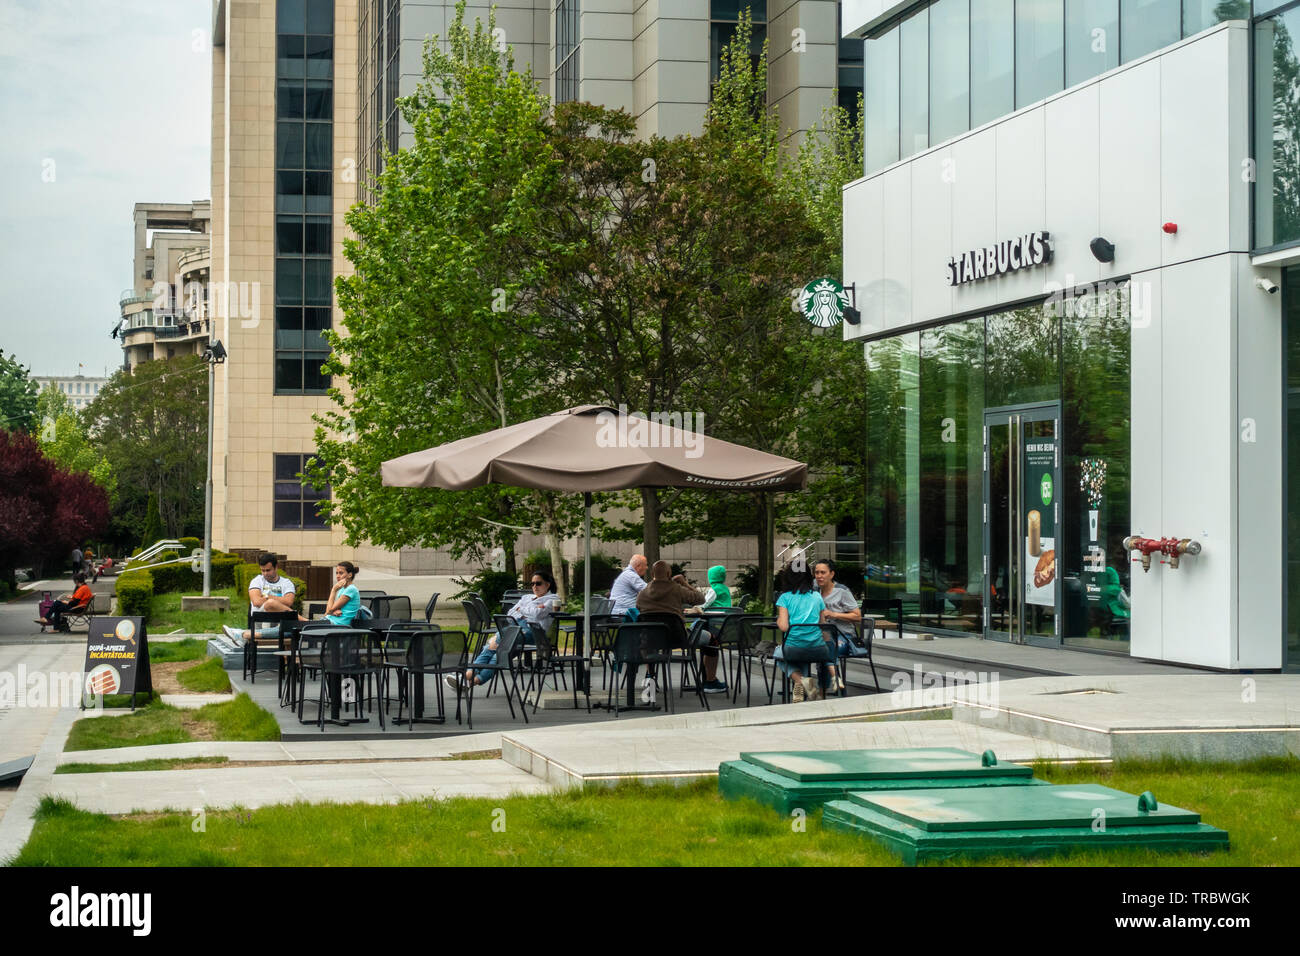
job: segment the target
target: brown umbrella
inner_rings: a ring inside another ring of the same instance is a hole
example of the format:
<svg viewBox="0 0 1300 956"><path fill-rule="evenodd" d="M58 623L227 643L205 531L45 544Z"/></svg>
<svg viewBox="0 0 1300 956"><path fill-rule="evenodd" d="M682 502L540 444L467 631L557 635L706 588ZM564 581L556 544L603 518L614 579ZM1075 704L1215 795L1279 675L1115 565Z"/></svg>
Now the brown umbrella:
<svg viewBox="0 0 1300 956"><path fill-rule="evenodd" d="M706 436L656 416L628 415L622 410L588 404L383 462L382 481L385 486L442 488L456 491L492 483L556 491L585 493L584 634L590 634L590 527L591 493L646 487L696 487L704 489L790 491L806 487L807 464ZM692 424L702 422L702 418L689 417Z"/></svg>
<svg viewBox="0 0 1300 956"><path fill-rule="evenodd" d="M573 408L387 461L382 464L383 485L405 487L435 487L458 490L492 483L565 492L613 491L644 487L694 487L727 490L799 490L806 485L807 465L711 437L664 422L592 405Z"/></svg>

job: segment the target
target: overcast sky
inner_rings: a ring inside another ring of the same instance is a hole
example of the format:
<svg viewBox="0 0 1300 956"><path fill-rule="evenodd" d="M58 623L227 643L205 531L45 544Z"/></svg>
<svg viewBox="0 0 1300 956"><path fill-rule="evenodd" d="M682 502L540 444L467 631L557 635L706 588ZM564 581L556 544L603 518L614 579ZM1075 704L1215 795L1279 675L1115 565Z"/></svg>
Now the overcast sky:
<svg viewBox="0 0 1300 956"><path fill-rule="evenodd" d="M72 375L83 362L86 375L101 375L122 365L122 349L109 335L119 318L119 293L132 285L133 231L132 208L136 202L185 202L210 198L210 0L0 0L0 347L31 367L32 375Z"/></svg>

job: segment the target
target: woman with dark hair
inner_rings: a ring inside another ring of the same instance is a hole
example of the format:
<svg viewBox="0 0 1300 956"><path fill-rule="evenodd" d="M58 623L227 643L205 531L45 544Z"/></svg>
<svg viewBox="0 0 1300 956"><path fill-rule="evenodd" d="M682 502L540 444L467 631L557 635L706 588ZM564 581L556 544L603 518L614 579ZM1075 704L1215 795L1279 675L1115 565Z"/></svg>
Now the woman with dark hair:
<svg viewBox="0 0 1300 956"><path fill-rule="evenodd" d="M327 600L325 620L332 624L349 627L353 624L361 605L360 593L353 582L360 569L347 560L338 562L335 569L335 583ZM308 620L300 615L301 620Z"/></svg>
<svg viewBox="0 0 1300 956"><path fill-rule="evenodd" d="M553 615L560 606L554 578L549 570L544 569L532 572L530 583L532 594L523 596L507 613L509 617L524 629L537 628L545 635L549 629ZM453 675L447 675L445 681L451 688L459 693L465 684L472 682L481 685L491 680L493 672L481 669L486 665L495 664L498 638L494 635L476 657L471 667L465 671L463 678Z"/></svg>
<svg viewBox="0 0 1300 956"><path fill-rule="evenodd" d="M819 699L823 693L811 677L811 663L830 663L835 660L818 624L825 619L826 606L805 563L789 564L782 569L779 582L782 592L777 601L777 627L787 635L783 645L773 656L784 673L792 679L792 702Z"/></svg>

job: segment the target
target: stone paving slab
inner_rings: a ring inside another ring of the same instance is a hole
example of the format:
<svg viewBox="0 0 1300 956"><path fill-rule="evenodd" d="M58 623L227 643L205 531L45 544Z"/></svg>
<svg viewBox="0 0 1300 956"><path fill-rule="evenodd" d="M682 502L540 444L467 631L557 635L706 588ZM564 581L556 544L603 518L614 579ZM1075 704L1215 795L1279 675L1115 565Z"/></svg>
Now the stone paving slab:
<svg viewBox="0 0 1300 956"><path fill-rule="evenodd" d="M187 812L200 807L219 809L236 807L253 808L298 802L391 804L405 800L461 796L492 797L550 792L553 786L499 760L467 760L265 767L56 775L49 783L48 794L70 800L83 810L114 814L171 810Z"/></svg>
<svg viewBox="0 0 1300 956"><path fill-rule="evenodd" d="M269 742L201 741L188 743L64 752L59 757L59 763L96 763L111 764L147 760L224 756L233 761L286 762L307 761L336 761L421 759L499 749L500 733L488 733L449 738L429 739L425 738L374 740L333 739L308 742Z"/></svg>
<svg viewBox="0 0 1300 956"><path fill-rule="evenodd" d="M624 729L616 735L543 730L502 734L502 759L558 786L573 787L614 784L627 779L680 782L716 775L721 762L739 759L741 751L828 750L921 747L953 747L978 754L992 748L1001 762L1031 762L1036 759L1066 761L1107 759L1104 753L1026 737L991 728L948 720L847 722L692 729Z"/></svg>
<svg viewBox="0 0 1300 956"><path fill-rule="evenodd" d="M1011 732L1028 734L1072 745L1108 750L1116 759L1174 757L1202 760L1232 761L1300 753L1300 675L1201 674L1197 675L1139 675L1034 679L1002 683L996 695L979 698L973 690L961 689L954 696L953 717L961 721L979 721Z"/></svg>
<svg viewBox="0 0 1300 956"><path fill-rule="evenodd" d="M160 694L161 702L182 709L198 709L208 704L229 702L235 699L236 694L231 693L227 694Z"/></svg>

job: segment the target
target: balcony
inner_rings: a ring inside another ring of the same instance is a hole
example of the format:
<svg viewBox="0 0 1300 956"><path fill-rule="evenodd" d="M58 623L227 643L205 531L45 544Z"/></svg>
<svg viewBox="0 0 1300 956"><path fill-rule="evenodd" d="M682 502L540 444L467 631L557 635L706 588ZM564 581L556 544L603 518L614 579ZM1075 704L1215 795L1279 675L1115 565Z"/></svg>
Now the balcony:
<svg viewBox="0 0 1300 956"><path fill-rule="evenodd" d="M119 301L119 307L124 308L129 305L151 302L156 298L151 291L142 293L132 289L127 289L121 293Z"/></svg>

